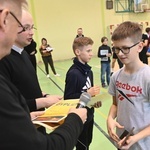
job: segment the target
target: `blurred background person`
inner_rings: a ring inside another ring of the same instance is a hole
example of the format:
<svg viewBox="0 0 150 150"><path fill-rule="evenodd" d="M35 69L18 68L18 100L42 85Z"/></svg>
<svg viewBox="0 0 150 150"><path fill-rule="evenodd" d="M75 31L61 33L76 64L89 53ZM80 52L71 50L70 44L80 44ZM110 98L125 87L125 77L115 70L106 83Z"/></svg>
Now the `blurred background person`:
<svg viewBox="0 0 150 150"><path fill-rule="evenodd" d="M83 29L82 28L78 28L77 31L77 33L76 38L80 37L84 37L83 33Z"/></svg>
<svg viewBox="0 0 150 150"><path fill-rule="evenodd" d="M145 30L147 34L148 38L147 51L146 55L149 57L150 57L150 27L147 27Z"/></svg>
<svg viewBox="0 0 150 150"><path fill-rule="evenodd" d="M110 78L110 61L111 63L110 57L112 56L111 49L108 45L108 38L104 36L104 37L101 38L101 41L102 45L98 48L98 52L97 56L100 58L101 66L101 83L102 87L106 87L108 84L109 86ZM107 85L106 86L105 80L105 73L106 75L106 79Z"/></svg>
<svg viewBox="0 0 150 150"><path fill-rule="evenodd" d="M48 64L49 64L54 75L55 76L60 76L60 75L56 73L54 66L53 59L52 58L52 54L51 54L53 50L53 48L47 43L47 39L46 38L42 38L41 40L41 44L40 49L39 48L42 57L43 63L44 61L45 69L48 79L50 77L49 72Z"/></svg>
<svg viewBox="0 0 150 150"><path fill-rule="evenodd" d="M116 60L118 63L119 68L120 68L124 67L123 66L122 62L120 61L118 57L114 51L114 47L112 47L112 53L113 51L112 57L111 70L111 76L113 74L115 66Z"/></svg>
<svg viewBox="0 0 150 150"><path fill-rule="evenodd" d="M147 34L143 33L142 35L143 47L142 51L139 53L139 57L142 62L146 64L148 64L148 59L146 54L147 52L148 47L147 49L148 42L148 38Z"/></svg>

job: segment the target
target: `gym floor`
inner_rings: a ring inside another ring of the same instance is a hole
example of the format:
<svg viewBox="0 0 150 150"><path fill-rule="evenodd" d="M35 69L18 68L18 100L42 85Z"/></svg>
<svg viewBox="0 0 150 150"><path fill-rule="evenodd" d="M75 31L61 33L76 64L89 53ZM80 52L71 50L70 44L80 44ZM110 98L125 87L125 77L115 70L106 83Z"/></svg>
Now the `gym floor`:
<svg viewBox="0 0 150 150"><path fill-rule="evenodd" d="M95 120L93 136L93 140L90 146L90 150L99 150L97 149L106 150L116 150L116 148L111 141L107 133L106 122L107 115L109 111L110 106L112 102L111 96L107 93L108 88L103 88L101 87L100 92L99 98L102 102L102 107L95 109L95 113L94 120ZM44 66L43 63L39 63L37 67L37 73L41 87L42 91L54 95L62 95L63 97L63 92L64 90L66 73L72 63L72 59L69 60L54 62L54 65L57 73L61 75L58 77L54 76L52 72L50 66L49 68L50 74L50 78L47 78L45 72ZM94 84L102 86L101 85L100 80L100 62L99 58L95 57L93 57L90 62L89 64L92 68L92 69L94 76ZM119 69L118 68L118 66L117 61L115 65L116 65L115 70ZM49 132L51 131L46 131Z"/></svg>

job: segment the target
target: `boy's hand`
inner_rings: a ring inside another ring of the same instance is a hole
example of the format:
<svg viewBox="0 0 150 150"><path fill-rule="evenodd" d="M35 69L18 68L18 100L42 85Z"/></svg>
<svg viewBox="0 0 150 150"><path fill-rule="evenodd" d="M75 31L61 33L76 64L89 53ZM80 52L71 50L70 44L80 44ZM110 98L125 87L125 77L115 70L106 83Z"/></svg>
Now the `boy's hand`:
<svg viewBox="0 0 150 150"><path fill-rule="evenodd" d="M119 142L120 140L120 139L116 133L115 134L115 130L116 126L118 128L124 128L124 126L122 126L112 118L110 117L108 117L107 122L107 127L108 133L112 139L116 142Z"/></svg>
<svg viewBox="0 0 150 150"><path fill-rule="evenodd" d="M136 144L137 139L136 141L135 136L129 136L125 143L126 144L122 144L124 141L126 137L125 137L116 144L118 144L118 148L123 149L121 150L126 150L130 148L135 142Z"/></svg>
<svg viewBox="0 0 150 150"><path fill-rule="evenodd" d="M100 92L100 86L94 86L87 90L87 91L91 96L92 97L99 94Z"/></svg>
<svg viewBox="0 0 150 150"><path fill-rule="evenodd" d="M98 108L102 106L102 102L100 101L97 102L93 104L95 105L91 105L93 106L91 107Z"/></svg>

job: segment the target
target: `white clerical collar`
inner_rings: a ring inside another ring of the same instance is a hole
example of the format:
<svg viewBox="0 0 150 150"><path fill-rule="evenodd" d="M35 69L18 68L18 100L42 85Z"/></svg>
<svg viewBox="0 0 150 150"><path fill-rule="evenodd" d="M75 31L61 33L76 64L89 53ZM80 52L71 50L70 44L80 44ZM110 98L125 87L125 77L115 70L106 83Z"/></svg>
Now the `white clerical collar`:
<svg viewBox="0 0 150 150"><path fill-rule="evenodd" d="M23 49L18 47L15 45L14 46L13 44L12 49L20 54L22 53Z"/></svg>

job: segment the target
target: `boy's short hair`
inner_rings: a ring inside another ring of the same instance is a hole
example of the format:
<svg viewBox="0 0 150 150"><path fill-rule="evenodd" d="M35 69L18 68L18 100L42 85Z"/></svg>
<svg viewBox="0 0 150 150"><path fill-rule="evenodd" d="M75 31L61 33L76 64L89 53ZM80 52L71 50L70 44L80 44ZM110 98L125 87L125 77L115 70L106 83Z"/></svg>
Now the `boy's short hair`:
<svg viewBox="0 0 150 150"><path fill-rule="evenodd" d="M75 52L75 50L78 49L82 50L83 47L89 45L93 45L93 43L94 43L92 39L88 37L78 37L80 38L75 38L75 39L72 46L74 54Z"/></svg>
<svg viewBox="0 0 150 150"><path fill-rule="evenodd" d="M102 44L105 40L108 40L108 38L104 36L104 37L101 38L101 40Z"/></svg>
<svg viewBox="0 0 150 150"><path fill-rule="evenodd" d="M114 30L114 31L111 38L112 41L116 41L123 40L127 38L131 38L132 42L138 42L142 41L142 30L139 24L134 22L127 21L122 23Z"/></svg>

